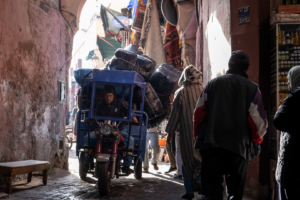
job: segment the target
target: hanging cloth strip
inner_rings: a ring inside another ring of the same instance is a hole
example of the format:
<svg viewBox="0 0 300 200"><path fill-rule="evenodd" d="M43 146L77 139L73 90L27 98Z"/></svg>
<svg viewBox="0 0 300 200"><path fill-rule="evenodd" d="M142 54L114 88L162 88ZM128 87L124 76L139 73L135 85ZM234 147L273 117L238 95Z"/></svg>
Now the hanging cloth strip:
<svg viewBox="0 0 300 200"><path fill-rule="evenodd" d="M164 49L162 36L161 33L161 29L159 19L159 14L156 3L156 0L148 0L147 6L146 7L145 14L143 22L143 27L141 33L140 45L143 49L144 54L148 56L153 59L156 63L160 65L161 64L166 63L165 57L165 53Z"/></svg>
<svg viewBox="0 0 300 200"><path fill-rule="evenodd" d="M182 71L181 60L181 56L179 42L179 38L178 33L176 27L168 22L166 24L166 29L164 41L164 48L165 52L166 62L172 64L172 66L176 69L180 71Z"/></svg>

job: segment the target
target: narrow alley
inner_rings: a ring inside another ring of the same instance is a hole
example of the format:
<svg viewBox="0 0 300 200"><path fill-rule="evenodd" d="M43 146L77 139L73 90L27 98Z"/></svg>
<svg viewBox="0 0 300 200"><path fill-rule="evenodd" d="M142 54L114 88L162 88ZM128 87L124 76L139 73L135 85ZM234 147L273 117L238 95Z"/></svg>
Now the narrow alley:
<svg viewBox="0 0 300 200"><path fill-rule="evenodd" d="M48 0L0 0L0 200L5 199L106 199L129 200L210 200L263 200L300 199L300 175L298 171L300 166L296 161L300 153L299 143L300 99L300 0Z"/></svg>

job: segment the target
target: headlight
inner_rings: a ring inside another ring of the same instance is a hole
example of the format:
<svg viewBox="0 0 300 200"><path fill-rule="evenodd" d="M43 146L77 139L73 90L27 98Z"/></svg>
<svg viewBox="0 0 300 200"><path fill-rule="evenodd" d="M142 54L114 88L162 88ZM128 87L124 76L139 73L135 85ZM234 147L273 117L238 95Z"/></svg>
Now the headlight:
<svg viewBox="0 0 300 200"><path fill-rule="evenodd" d="M114 136L118 136L119 134L119 130L118 129L114 129L112 133Z"/></svg>
<svg viewBox="0 0 300 200"><path fill-rule="evenodd" d="M101 128L101 133L105 135L108 135L112 133L112 127L108 124L104 124Z"/></svg>
<svg viewBox="0 0 300 200"><path fill-rule="evenodd" d="M100 133L100 129L95 129L94 132L96 136L100 135L101 131Z"/></svg>

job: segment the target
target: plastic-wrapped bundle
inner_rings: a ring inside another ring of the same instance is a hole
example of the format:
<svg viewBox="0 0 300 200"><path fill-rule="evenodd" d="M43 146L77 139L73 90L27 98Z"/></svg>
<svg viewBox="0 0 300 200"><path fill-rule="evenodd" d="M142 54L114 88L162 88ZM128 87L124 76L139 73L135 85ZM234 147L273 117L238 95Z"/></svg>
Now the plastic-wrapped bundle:
<svg viewBox="0 0 300 200"><path fill-rule="evenodd" d="M170 105L170 98L169 100L170 95L159 95L158 93L158 96L162 104L164 109L167 109Z"/></svg>
<svg viewBox="0 0 300 200"><path fill-rule="evenodd" d="M142 68L148 72L152 73L151 74L155 71L156 65L156 63L144 56L137 56L137 59L135 65L140 67L141 68Z"/></svg>
<svg viewBox="0 0 300 200"><path fill-rule="evenodd" d="M91 74L90 71L91 73L92 69L83 68L85 69L79 69L74 71L74 76L77 83L82 87L81 85L82 83L82 79L88 74L90 74L87 78L91 78L92 76L92 72Z"/></svg>
<svg viewBox="0 0 300 200"><path fill-rule="evenodd" d="M178 81L180 77L181 73L172 66L173 65L167 64L162 64L157 68L151 76L149 81L156 92L159 96L168 96L173 93L174 93L178 85Z"/></svg>
<svg viewBox="0 0 300 200"><path fill-rule="evenodd" d="M153 59L148 56L144 54L141 54L143 55L139 55L146 58L150 60L154 63L155 63L156 66L156 63Z"/></svg>
<svg viewBox="0 0 300 200"><path fill-rule="evenodd" d="M123 49L126 49L124 50L130 51L134 53L139 55L143 54L143 52L138 50L139 49L135 46L131 44Z"/></svg>
<svg viewBox="0 0 300 200"><path fill-rule="evenodd" d="M146 71L151 73L152 74L154 72L156 65L157 64L150 59L149 59L145 56L140 56L130 51L129 51L122 49L117 49L117 51L115 53L115 57L124 59L125 60L132 64L133 64L138 67L143 69Z"/></svg>
<svg viewBox="0 0 300 200"><path fill-rule="evenodd" d="M150 83L147 82L146 85L144 103L144 110L147 114L149 119L148 126L149 127L154 127L159 125L159 123L157 123L158 119L162 118L164 119L166 115L160 100L156 93L150 84ZM138 105L140 105L141 94L140 89L139 90L138 88L134 90L133 101Z"/></svg>
<svg viewBox="0 0 300 200"><path fill-rule="evenodd" d="M117 49L115 53L115 57L124 59L125 60L135 65L137 58L137 54L133 53L133 52L122 49L118 48L120 49Z"/></svg>
<svg viewBox="0 0 300 200"><path fill-rule="evenodd" d="M111 59L110 62L109 66L111 70L119 70L134 71L138 72L140 75L144 77L145 81L148 81L151 75L151 73L131 63L124 59L115 57Z"/></svg>

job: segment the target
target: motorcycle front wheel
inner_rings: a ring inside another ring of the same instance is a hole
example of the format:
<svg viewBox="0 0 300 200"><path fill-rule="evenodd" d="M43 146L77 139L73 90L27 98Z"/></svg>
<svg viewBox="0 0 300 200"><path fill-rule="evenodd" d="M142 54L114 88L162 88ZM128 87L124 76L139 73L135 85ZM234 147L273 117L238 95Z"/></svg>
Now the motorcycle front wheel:
<svg viewBox="0 0 300 200"><path fill-rule="evenodd" d="M111 182L109 175L109 162L98 162L98 181L98 189L99 193L101 196L105 196L109 193L110 189L110 180Z"/></svg>
<svg viewBox="0 0 300 200"><path fill-rule="evenodd" d="M141 179L142 177L142 161L141 163L140 159L137 159L136 163L137 161L135 172L134 170L134 175L136 179Z"/></svg>

